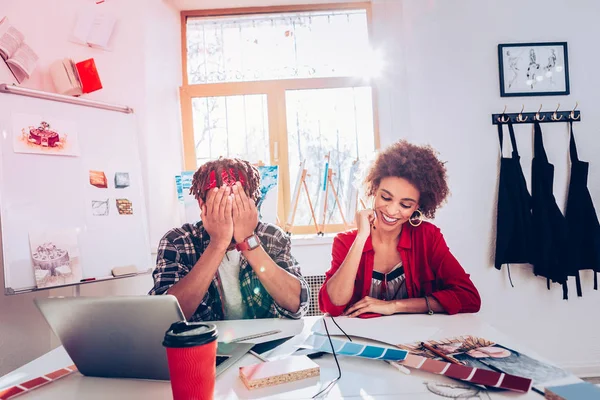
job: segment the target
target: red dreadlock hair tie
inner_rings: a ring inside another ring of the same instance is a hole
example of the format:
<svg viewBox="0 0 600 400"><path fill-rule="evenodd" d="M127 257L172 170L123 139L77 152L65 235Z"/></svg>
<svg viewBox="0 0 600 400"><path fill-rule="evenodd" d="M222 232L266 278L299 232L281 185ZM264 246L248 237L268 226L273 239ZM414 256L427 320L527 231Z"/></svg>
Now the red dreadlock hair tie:
<svg viewBox="0 0 600 400"><path fill-rule="evenodd" d="M232 186L238 181L238 176L242 187L245 187L246 182L244 176L238 173L232 167L228 171L225 169L222 170L222 181L223 185ZM216 187L217 187L217 183L216 174L214 170L212 170L209 175L209 177L205 183L204 190L207 191Z"/></svg>

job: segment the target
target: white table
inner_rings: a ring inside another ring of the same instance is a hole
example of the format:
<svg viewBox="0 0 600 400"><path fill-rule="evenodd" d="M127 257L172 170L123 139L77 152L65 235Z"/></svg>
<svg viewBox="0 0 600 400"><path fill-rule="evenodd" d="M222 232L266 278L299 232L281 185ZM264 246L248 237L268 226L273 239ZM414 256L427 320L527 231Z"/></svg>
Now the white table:
<svg viewBox="0 0 600 400"><path fill-rule="evenodd" d="M438 400L444 399L429 392L425 386L424 381L458 383L447 378L413 370L410 375L406 375L382 361L360 359L353 357L338 357L343 376L329 392L327 398L366 399L386 399ZM19 397L25 400L36 399L112 399L168 399L172 397L169 382L98 378L86 377L76 373ZM337 370L332 355L327 355L314 360L321 366L321 377L250 391L246 390L238 377L238 367L261 362L254 356L248 353L238 363L227 370L217 379L214 399L308 399L318 392L324 385L337 376ZM484 337L533 356L539 357L484 322L475 315L435 316L419 315L398 315L384 318L387 328L398 332L399 337L409 337L411 328L421 330L428 328L433 333L431 339L470 334ZM0 379L0 390L72 364L71 360L63 348L60 347L12 372ZM298 327L298 322L279 320L266 320L257 328L256 321L249 330L247 321L228 321L221 323L220 332L229 331L235 337L280 327L286 332L295 323L292 329L303 329L303 334L307 334L318 318L310 317L303 320L303 326ZM543 399L541 395L534 392L523 395L507 392L490 393L491 399Z"/></svg>

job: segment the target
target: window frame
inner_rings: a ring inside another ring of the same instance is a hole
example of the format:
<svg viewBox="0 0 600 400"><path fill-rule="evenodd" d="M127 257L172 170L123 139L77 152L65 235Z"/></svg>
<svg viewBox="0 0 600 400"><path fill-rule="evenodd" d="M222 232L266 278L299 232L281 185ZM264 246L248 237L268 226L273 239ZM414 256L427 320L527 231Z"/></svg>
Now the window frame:
<svg viewBox="0 0 600 400"><path fill-rule="evenodd" d="M374 140L374 149L380 149L380 143L377 86L375 81L366 82L360 77L330 77L268 80L240 82L189 84L187 66L187 17L211 17L294 12L341 10L362 10L366 12L369 40L372 40L372 23L371 4L364 2L326 4L259 7L181 11L182 83L180 90L180 101L182 121L183 169L193 171L197 169L195 143L194 139L192 99L196 97L212 97L257 94L267 95L267 106L269 133L269 146L270 164L279 166L278 217L280 227L285 225L291 201L291 182L288 153L286 102L286 91L291 90L340 88L371 86ZM307 234L314 233L314 225L294 225L291 232L295 234ZM345 230L344 224L325 224L324 233L333 233ZM300 195L301 202L304 195Z"/></svg>

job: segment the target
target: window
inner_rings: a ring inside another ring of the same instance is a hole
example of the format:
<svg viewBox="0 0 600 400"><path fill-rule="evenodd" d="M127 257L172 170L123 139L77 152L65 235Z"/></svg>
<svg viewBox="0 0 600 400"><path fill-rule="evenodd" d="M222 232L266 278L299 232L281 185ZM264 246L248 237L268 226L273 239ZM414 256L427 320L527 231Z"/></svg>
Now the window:
<svg viewBox="0 0 600 400"><path fill-rule="evenodd" d="M269 140L266 95L257 94L255 95L244 95L205 97L196 97L191 99L193 112L193 133L194 137L196 165L199 166L206 161L217 158L222 155L241 157L252 162L269 161Z"/></svg>
<svg viewBox="0 0 600 400"><path fill-rule="evenodd" d="M378 145L373 89L368 78L377 72L380 64L377 54L369 45L368 23L370 12L369 4L354 3L346 5L279 7L240 10L232 9L225 15L220 11L182 12L184 46L183 65L183 84L181 92L185 170L194 170L208 160L223 156L244 158L251 162L278 165L280 170L278 218L282 228L295 208L293 233L310 233L315 231L314 220L305 193L300 193L297 208L293 206L296 181L302 174L301 163L307 171L306 182L318 224L328 233L348 228L356 203L355 174L359 160L365 160ZM323 191L325 180L333 190ZM342 206L336 207L335 194Z"/></svg>

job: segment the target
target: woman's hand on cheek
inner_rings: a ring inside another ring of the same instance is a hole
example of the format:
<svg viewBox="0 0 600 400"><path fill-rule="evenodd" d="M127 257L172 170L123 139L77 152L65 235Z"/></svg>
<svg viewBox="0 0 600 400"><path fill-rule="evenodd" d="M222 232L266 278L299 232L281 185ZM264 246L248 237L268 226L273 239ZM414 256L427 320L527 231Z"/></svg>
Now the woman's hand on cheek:
<svg viewBox="0 0 600 400"><path fill-rule="evenodd" d="M357 236L365 238L369 236L371 232L371 227L375 222L377 217L375 211L371 209L362 210L357 212L356 216L357 230Z"/></svg>

